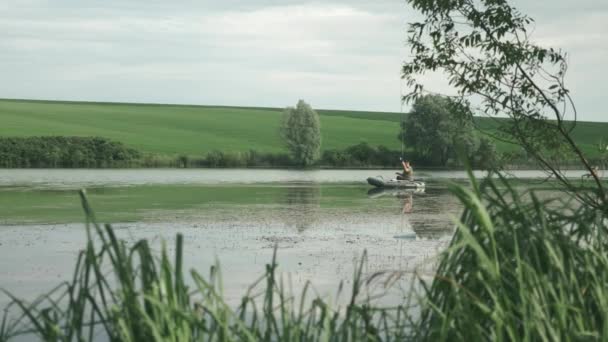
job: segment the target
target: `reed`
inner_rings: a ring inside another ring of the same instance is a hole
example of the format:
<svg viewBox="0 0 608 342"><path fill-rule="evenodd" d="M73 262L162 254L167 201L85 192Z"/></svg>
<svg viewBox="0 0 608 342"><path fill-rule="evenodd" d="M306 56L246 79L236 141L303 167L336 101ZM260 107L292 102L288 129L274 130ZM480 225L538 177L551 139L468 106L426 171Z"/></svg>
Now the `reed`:
<svg viewBox="0 0 608 342"><path fill-rule="evenodd" d="M607 208L595 209L579 204L571 197L543 199L533 191L517 192L504 178L497 181L487 179L478 186L475 181L471 190L456 186L451 189L465 206L450 247L443 253L434 280L424 286L425 306L414 330L416 340L507 341L573 341L608 340L608 254L608 233Z"/></svg>

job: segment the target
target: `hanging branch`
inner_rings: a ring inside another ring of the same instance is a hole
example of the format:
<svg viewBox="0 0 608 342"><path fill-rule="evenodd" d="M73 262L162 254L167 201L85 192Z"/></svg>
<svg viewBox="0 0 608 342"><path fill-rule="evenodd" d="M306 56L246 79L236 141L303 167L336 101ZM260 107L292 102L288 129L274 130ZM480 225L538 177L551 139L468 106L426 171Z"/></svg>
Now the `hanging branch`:
<svg viewBox="0 0 608 342"><path fill-rule="evenodd" d="M584 203L596 206L608 206L608 197L603 185L582 151L571 137L578 115L577 109L565 83L565 77L568 67L565 53L551 48L544 48L530 42L529 27L534 21L517 11L504 0L407 0L413 7L424 15L424 20L409 24L407 41L413 56L403 64L402 74L412 91L402 98L407 102L415 100L426 92L420 79L425 73L438 71L445 74L450 84L457 92L463 103L469 102L479 104L474 114L492 117L506 115L509 119L500 122L499 130L516 142L544 168ZM597 197L584 193L564 175L555 159L563 158L564 150L573 154L594 180ZM571 113L573 121L566 121L566 113Z"/></svg>

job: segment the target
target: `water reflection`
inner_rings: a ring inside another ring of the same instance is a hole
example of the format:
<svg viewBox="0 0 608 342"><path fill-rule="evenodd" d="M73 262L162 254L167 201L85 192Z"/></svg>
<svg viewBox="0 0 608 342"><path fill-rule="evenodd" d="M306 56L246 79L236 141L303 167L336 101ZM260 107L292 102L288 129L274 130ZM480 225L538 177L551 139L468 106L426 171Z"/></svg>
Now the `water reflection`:
<svg viewBox="0 0 608 342"><path fill-rule="evenodd" d="M385 188L371 188L367 193L369 198L391 197L395 197L400 198L407 196L411 196L413 194L421 194L425 192L425 188L411 189Z"/></svg>
<svg viewBox="0 0 608 342"><path fill-rule="evenodd" d="M462 210L462 206L455 196L452 196L447 189L434 189L427 190L424 196L417 197L416 204L411 213L408 217L413 229L419 237L423 237L429 239L435 239L444 237L452 234L454 227L454 218L458 217Z"/></svg>
<svg viewBox="0 0 608 342"><path fill-rule="evenodd" d="M399 234L393 236L397 239L416 239L417 235L409 219L410 214L413 212L414 199L413 193L414 192L410 191L401 193L396 196L400 199L402 204L401 215L400 230ZM417 193L424 193L424 189L423 189Z"/></svg>
<svg viewBox="0 0 608 342"><path fill-rule="evenodd" d="M177 231L184 235L188 251L184 264L200 270L208 269L217 257L221 261L225 276L226 295L238 302L246 289L256 279L272 256L274 247L278 245L281 269L292 274L296 293L309 280L314 279L315 287L324 294L335 290L339 281L352 279L354 260L367 250L369 272L392 270L410 270L434 255L444 246L444 239L436 239L451 234L450 216L458 216L461 209L456 200L444 189L427 188L425 192L400 190L370 191L366 185L348 184L344 185L302 183L298 184L220 185L216 186L170 185L154 185L108 188L90 192L90 198L99 217L106 222L114 222L119 235L130 240L145 238L160 246L160 241L165 239L170 247ZM65 279L70 276L77 251L83 246L85 235L82 231L82 212L75 191L51 191L33 188L26 191L0 190L0 228L2 235L0 254L0 271L3 287L20 291L17 295L34 295L54 286L59 279ZM394 238L409 233L411 238ZM1 219L13 225L2 226ZM24 222L23 217L33 221Z"/></svg>
<svg viewBox="0 0 608 342"><path fill-rule="evenodd" d="M0 186L11 186L20 185L49 188L72 188L76 189L86 187L138 185L180 184L199 185L276 183L300 182L331 183L356 183L365 184L364 180L371 175L385 175L392 178L392 172L387 170L268 170L236 169L140 169L136 170L128 169L0 169ZM467 171L430 171L418 170L417 174L429 179L468 179ZM513 170L508 174L521 178L546 178L546 172L539 170ZM567 177L579 178L588 171L580 170L569 170L565 172ZM475 176L480 178L485 176L487 172L475 171Z"/></svg>
<svg viewBox="0 0 608 342"><path fill-rule="evenodd" d="M320 212L321 204L320 206L321 191L319 186L295 186L285 188L284 201L287 212L285 216L285 222L288 227L295 227L298 232L302 232L310 227L317 222Z"/></svg>
<svg viewBox="0 0 608 342"><path fill-rule="evenodd" d="M374 188L367 192L368 198L378 201L383 201L386 206L390 206L392 215L399 215L395 224L397 232L394 237L397 239L435 239L443 237L450 234L453 230L453 218L458 216L462 208L459 202L445 188L421 189L390 189Z"/></svg>

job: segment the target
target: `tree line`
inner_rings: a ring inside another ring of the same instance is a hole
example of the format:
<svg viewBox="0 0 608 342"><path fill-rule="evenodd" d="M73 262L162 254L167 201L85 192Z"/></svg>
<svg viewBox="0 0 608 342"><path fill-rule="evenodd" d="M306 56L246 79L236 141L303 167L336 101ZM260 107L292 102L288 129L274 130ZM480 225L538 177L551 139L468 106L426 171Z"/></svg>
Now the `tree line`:
<svg viewBox="0 0 608 342"><path fill-rule="evenodd" d="M0 167L9 168L21 167L26 168L58 167L71 168L94 167L123 167L139 160L141 156L140 152L121 143L98 137L75 137L53 136L43 136L41 137L0 137Z"/></svg>
<svg viewBox="0 0 608 342"><path fill-rule="evenodd" d="M301 162L288 153L268 153L252 150L240 152L212 150L198 157L185 155L170 156L144 153L118 142L99 137L82 137L43 136L39 137L0 137L0 168L95 168L118 167L199 167L220 168L243 167L302 167ZM392 166L399 153L382 146L372 146L364 142L340 150L327 150L314 159L314 167L387 167Z"/></svg>
<svg viewBox="0 0 608 342"><path fill-rule="evenodd" d="M478 169L522 168L539 168L538 161L530 150L509 139L511 131L499 127L496 133L476 128L472 107L469 102L453 97L430 94L424 94L415 98L410 111L405 120L399 123L401 130L397 137L403 144L403 152L392 150L384 146L372 146L364 142L365 137L361 136L362 142L340 150L326 150L321 153L322 138L320 121L317 112L301 99L295 107L289 107L284 111L280 134L289 153L282 161L288 161L288 166L307 167L321 166L336 167L389 167L398 165L399 156L411 161L416 165L426 167L449 168L462 168L465 159L471 167ZM542 150L552 147L551 161L565 167L575 167L579 165L576 156L565 149L563 145L559 146L548 140L549 147L543 145ZM601 145L602 156L587 159L593 165L604 165L608 157L608 147ZM512 148L508 151L498 151L496 144L502 138Z"/></svg>
<svg viewBox="0 0 608 342"><path fill-rule="evenodd" d="M403 152L383 146L373 146L365 142L362 135L361 142L342 149L321 149L322 139L319 115L309 104L300 99L295 107L286 108L282 117L279 133L286 148L287 153L270 153L253 150L245 151L229 151L211 150L198 156L186 155L163 155L141 152L117 142L99 137L0 137L0 168L63 167L69 168L82 167L203 167L215 168L254 167L294 167L299 168L322 167L396 167L399 157L405 157L416 165L425 167L454 168L462 167L461 156L466 157L475 169L493 169L503 167L535 167L534 158L525 150L500 153L490 137L475 129L473 115L468 104L447 97L436 95L423 95L416 99L406 120L400 123L401 130L396 138L404 144ZM567 155L559 155L562 162L567 161Z"/></svg>
<svg viewBox="0 0 608 342"><path fill-rule="evenodd" d="M400 155L400 151L392 150L382 145L375 146L362 142L343 149L332 149L321 152L319 157L311 160L305 167L302 162L289 153L266 153L253 150L241 152L213 150L200 157L182 155L168 161L170 165L161 162L157 165L151 165L145 161L141 162L145 166L162 166L187 167L229 168L242 167L285 167L290 168L313 167L365 168L378 167L393 167Z"/></svg>
<svg viewBox="0 0 608 342"><path fill-rule="evenodd" d="M499 155L493 142L488 137L480 136L475 131L473 125L473 116L468 107L447 97L429 95L418 98L406 120L400 123L402 132L396 137L404 143L406 158L420 165L444 167L449 166L459 166L458 151L463 151L475 167L487 169L497 167L499 163ZM402 153L380 146L375 148L363 142L349 147L343 150L329 150L321 154L321 130L319 116L308 104L301 99L295 108L289 107L284 111L280 134L296 166L307 167L322 163L333 166L394 166Z"/></svg>

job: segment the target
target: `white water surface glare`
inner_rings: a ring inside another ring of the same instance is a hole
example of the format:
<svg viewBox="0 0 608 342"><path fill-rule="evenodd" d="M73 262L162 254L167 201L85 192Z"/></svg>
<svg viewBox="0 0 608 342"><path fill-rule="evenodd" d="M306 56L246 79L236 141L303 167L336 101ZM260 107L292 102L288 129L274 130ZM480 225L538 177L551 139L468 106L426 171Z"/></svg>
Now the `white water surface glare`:
<svg viewBox="0 0 608 342"><path fill-rule="evenodd" d="M33 187L44 186L57 188L70 187L111 186L157 184L236 184L275 183L307 182L320 183L364 183L367 177L380 175L388 179L394 176L394 171L385 169L377 170L312 170L308 171L272 169L68 169L0 169L0 186L29 186ZM417 170L415 176L430 179L468 179L466 171L424 170ZM541 179L547 177L547 173L539 170L513 170L506 175L527 179ZM567 177L579 178L588 171L576 170L564 171ZM482 177L487 173L480 171L474 171L475 177Z"/></svg>
<svg viewBox="0 0 608 342"><path fill-rule="evenodd" d="M146 238L158 252L163 240L172 254L176 233L184 234L186 269L194 268L205 275L217 260L221 265L225 295L230 303L237 304L253 282L260 277L277 246L279 273L297 294L309 279L318 294L333 299L341 281L349 288L357 260L367 251L366 275L382 272L419 272L423 275L431 275L436 255L447 245L453 232L453 220L460 214L461 206L438 180L467 178L464 172L440 171L419 172L417 176L426 177L428 185L426 191L377 191L365 183L366 177L380 175L390 178L394 170L327 170L305 171L277 170L212 170L144 169L122 170L4 170L0 171L0 287L21 298L30 300L71 278L78 252L85 247L84 215L80 207L77 190L86 187L90 201L100 221L112 223L119 237L131 243ZM537 171L518 171L517 176L540 178L545 174ZM0 294L0 306L6 304L9 298Z"/></svg>

